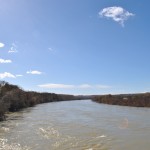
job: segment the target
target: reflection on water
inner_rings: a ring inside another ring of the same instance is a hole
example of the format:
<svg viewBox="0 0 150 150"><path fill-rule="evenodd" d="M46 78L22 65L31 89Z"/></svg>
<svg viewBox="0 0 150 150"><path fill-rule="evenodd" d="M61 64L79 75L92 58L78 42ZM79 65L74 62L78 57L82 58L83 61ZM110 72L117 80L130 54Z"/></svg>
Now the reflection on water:
<svg viewBox="0 0 150 150"><path fill-rule="evenodd" d="M21 147L19 143L14 143L10 144L6 143L9 141L6 139L0 139L0 149L3 150L27 150L31 149L26 146L24 147Z"/></svg>
<svg viewBox="0 0 150 150"><path fill-rule="evenodd" d="M137 108L129 107L115 106L100 104L95 103L89 100L82 101L78 101L62 102L45 104L39 105L35 107L26 109L20 112L9 114L7 121L0 123L0 150L66 150L128 150L142 150L140 149L149 150L150 148L149 142L150 136L150 110L147 108Z"/></svg>

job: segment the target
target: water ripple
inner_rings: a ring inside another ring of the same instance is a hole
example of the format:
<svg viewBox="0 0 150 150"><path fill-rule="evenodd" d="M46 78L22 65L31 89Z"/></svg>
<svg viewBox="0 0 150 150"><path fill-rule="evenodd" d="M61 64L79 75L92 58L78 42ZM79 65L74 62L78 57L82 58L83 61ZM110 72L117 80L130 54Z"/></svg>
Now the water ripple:
<svg viewBox="0 0 150 150"><path fill-rule="evenodd" d="M19 143L16 143L8 144L8 140L6 139L0 139L0 150L30 150L32 149L26 146L22 147Z"/></svg>

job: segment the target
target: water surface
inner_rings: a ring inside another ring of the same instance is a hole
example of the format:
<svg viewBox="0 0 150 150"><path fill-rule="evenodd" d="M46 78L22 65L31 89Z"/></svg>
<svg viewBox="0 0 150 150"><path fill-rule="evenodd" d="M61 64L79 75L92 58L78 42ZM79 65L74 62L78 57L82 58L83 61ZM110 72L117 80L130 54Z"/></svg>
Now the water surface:
<svg viewBox="0 0 150 150"><path fill-rule="evenodd" d="M0 150L150 150L150 109L148 108L125 107L121 106L115 106L95 103L90 100L82 100L80 101L71 101L51 103L42 104L35 107L25 109L22 111L10 114L6 122L0 122Z"/></svg>

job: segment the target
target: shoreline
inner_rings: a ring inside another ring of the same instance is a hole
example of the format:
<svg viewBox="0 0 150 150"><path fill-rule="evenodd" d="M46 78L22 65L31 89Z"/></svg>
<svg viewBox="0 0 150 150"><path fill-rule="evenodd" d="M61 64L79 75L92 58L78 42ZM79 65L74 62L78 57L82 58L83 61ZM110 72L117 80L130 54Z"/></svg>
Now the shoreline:
<svg viewBox="0 0 150 150"><path fill-rule="evenodd" d="M139 107L150 107L150 93L138 94L130 94L110 95L112 94L104 95L100 95L82 96L84 95L77 96L64 94L46 93L41 93L33 91L25 91L23 90L19 87L15 85L12 85L4 81L1 81L0 84L0 121L5 121L7 117L4 115L8 112L15 112L19 111L24 108L32 107L38 104L53 102L65 101L78 100L90 99L95 102L100 103L114 105L126 106Z"/></svg>
<svg viewBox="0 0 150 150"><path fill-rule="evenodd" d="M114 95L108 94L110 95L94 96L92 97L92 101L94 101L98 103L100 103L112 105L126 106L137 107L145 107L149 108L150 106L150 93L146 93L142 94L126 94Z"/></svg>
<svg viewBox="0 0 150 150"><path fill-rule="evenodd" d="M83 97L78 96L61 94L49 93L45 92L41 93L33 91L25 91L23 90L19 87L15 85L10 84L4 81L1 81L0 84L0 121L2 121L6 120L5 114L8 112L15 112L19 111L24 108L32 107L38 104L46 103L50 102L67 101L72 100L83 99Z"/></svg>

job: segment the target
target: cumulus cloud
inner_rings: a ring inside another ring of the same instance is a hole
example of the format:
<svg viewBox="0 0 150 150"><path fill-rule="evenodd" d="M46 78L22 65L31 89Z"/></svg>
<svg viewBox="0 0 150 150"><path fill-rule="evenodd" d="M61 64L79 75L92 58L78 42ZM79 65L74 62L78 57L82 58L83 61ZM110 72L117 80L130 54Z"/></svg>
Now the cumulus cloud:
<svg viewBox="0 0 150 150"><path fill-rule="evenodd" d="M12 43L12 47L11 45L9 52L8 50L8 53L17 53L18 52L17 49L17 45L14 43Z"/></svg>
<svg viewBox="0 0 150 150"><path fill-rule="evenodd" d="M35 70L30 71L32 70L28 71L25 73L30 74L38 75L42 74L42 72Z"/></svg>
<svg viewBox="0 0 150 150"><path fill-rule="evenodd" d="M57 84L49 83L47 84L42 84L37 86L43 88L45 88L49 89L47 88L55 89L93 89L91 88L96 89L94 88L99 89L103 89L112 88L110 86L104 85L92 85L88 84L74 85L61 84Z"/></svg>
<svg viewBox="0 0 150 150"><path fill-rule="evenodd" d="M0 48L4 47L6 45L4 43L0 43Z"/></svg>
<svg viewBox="0 0 150 150"><path fill-rule="evenodd" d="M3 59L0 58L0 63L12 63L12 61L11 60L7 60Z"/></svg>
<svg viewBox="0 0 150 150"><path fill-rule="evenodd" d="M102 17L110 18L114 20L116 22L117 22L123 26L124 26L124 22L127 20L128 20L129 17L134 16L134 14L129 12L123 8L122 7L114 6L112 7L107 7L103 9L99 12L99 16Z"/></svg>
<svg viewBox="0 0 150 150"><path fill-rule="evenodd" d="M3 72L5 73L0 73L0 79L9 78L16 78L15 75L12 74L8 72Z"/></svg>

